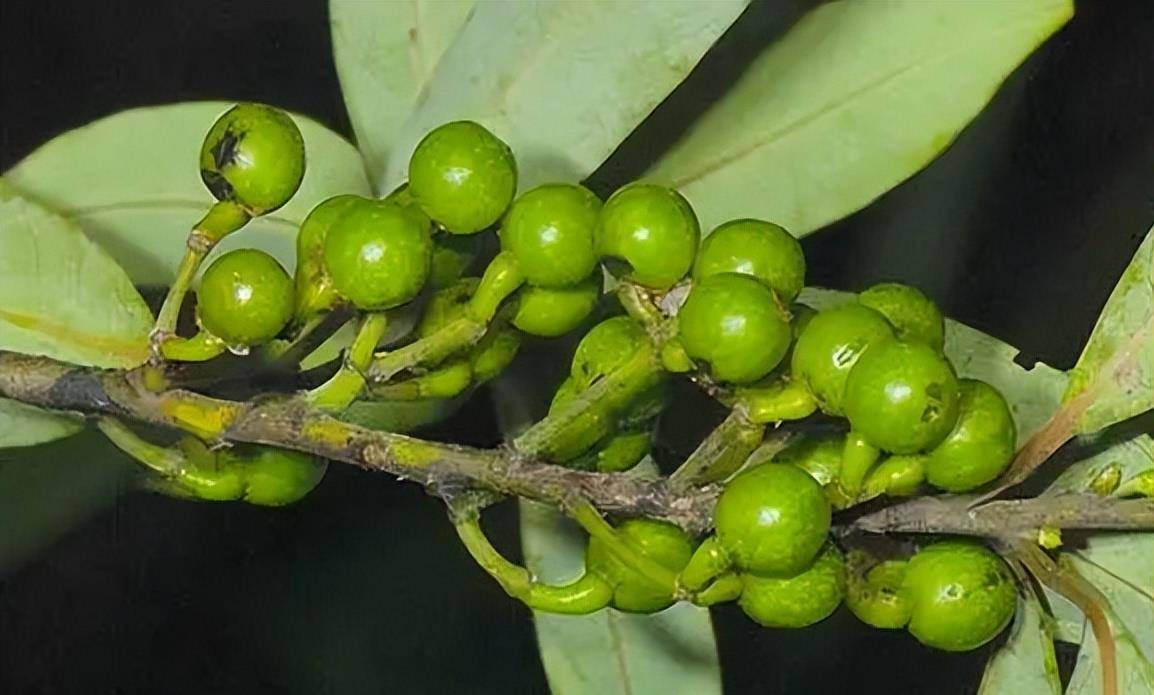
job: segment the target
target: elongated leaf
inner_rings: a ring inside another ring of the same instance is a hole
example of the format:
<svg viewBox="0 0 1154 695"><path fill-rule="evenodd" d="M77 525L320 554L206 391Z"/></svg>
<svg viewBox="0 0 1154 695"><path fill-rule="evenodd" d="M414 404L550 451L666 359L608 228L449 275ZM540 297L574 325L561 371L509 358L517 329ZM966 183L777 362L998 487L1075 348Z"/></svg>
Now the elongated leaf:
<svg viewBox="0 0 1154 695"><path fill-rule="evenodd" d="M199 177L198 154L202 139L214 120L231 105L225 102L192 102L124 111L69 132L45 144L6 173L4 178L23 193L78 221L86 233L108 251L138 284L165 284L171 281L184 248L187 232L213 201ZM252 223L220 244L223 251L240 246L261 248L275 255L290 268L293 262L296 228L310 209L321 200L340 193L370 193L359 154L352 145L314 121L294 115L306 143L307 170L300 190L285 207Z"/></svg>
<svg viewBox="0 0 1154 695"><path fill-rule="evenodd" d="M655 615L631 615L608 609L586 616L560 616L537 612L535 618L542 659L553 695L657 693L721 693L721 684L716 651L708 610L682 603ZM582 571L584 536L553 509L531 502L521 503L522 543L527 566L544 581L559 583L575 578Z"/></svg>
<svg viewBox="0 0 1154 695"><path fill-rule="evenodd" d="M986 668L979 690L979 695L1001 695L1008 692L1017 695L1061 695L1062 690L1054 648L1051 618L1045 614L1036 598L1032 594L1019 598L1013 630L1009 639L991 659Z"/></svg>
<svg viewBox="0 0 1154 695"><path fill-rule="evenodd" d="M1077 433L1092 432L1154 408L1154 228L1147 235L1110 296L1079 360L1071 372L1071 379L1064 400L1081 413L1074 427Z"/></svg>
<svg viewBox="0 0 1154 695"><path fill-rule="evenodd" d="M800 237L859 209L926 165L942 152L987 103L1006 77L1042 42L1073 15L1070 0L1039 0L1031 2L930 2L905 0L892 2L835 2L819 5L761 55L736 84L648 174L678 186L694 204L707 228L730 218L755 216L773 219Z"/></svg>
<svg viewBox="0 0 1154 695"><path fill-rule="evenodd" d="M73 363L106 367L133 367L143 363L148 354L148 334L153 322L150 311L126 274L100 247L88 239L75 224L15 194L11 189L0 184L0 350L48 356Z"/></svg>
<svg viewBox="0 0 1154 695"><path fill-rule="evenodd" d="M945 353L960 377L984 380L996 387L1007 399L1017 427L1019 443L1026 441L1030 435L1042 426L1058 408L1067 380L1066 373L1039 362L1028 370L1013 361L1019 352L1016 348L961 323L947 319L945 334ZM818 310L853 301L854 293L814 288L805 288L798 300Z"/></svg>
<svg viewBox="0 0 1154 695"><path fill-rule="evenodd" d="M473 0L330 0L329 9L334 58L345 102L357 141L369 171L383 171L390 145L401 125L408 116L445 50L466 20L474 4Z"/></svg>
<svg viewBox="0 0 1154 695"><path fill-rule="evenodd" d="M83 420L78 416L50 412L12 400L0 398L0 447L21 447L30 446L69 436L83 428Z"/></svg>
<svg viewBox="0 0 1154 695"><path fill-rule="evenodd" d="M551 2L543 0L480 3L443 56L418 106L399 131L385 171L373 174L382 191L405 179L408 157L426 131L449 120L468 118L486 125L511 146L518 159L523 187L551 179L574 181L588 176L687 74L747 4L747 0L635 2L628 0L593 0L582 2Z"/></svg>

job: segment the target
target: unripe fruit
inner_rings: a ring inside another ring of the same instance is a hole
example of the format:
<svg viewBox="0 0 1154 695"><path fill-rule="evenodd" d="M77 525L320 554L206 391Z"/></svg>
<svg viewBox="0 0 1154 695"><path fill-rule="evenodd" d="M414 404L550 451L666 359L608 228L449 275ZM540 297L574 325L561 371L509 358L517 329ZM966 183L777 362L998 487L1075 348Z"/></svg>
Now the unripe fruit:
<svg viewBox="0 0 1154 695"><path fill-rule="evenodd" d="M529 285L554 288L572 286L589 278L598 263L593 248L593 236L602 202L590 191L577 184L545 184L527 191L514 202L501 226L500 235L502 248L514 255Z"/></svg>
<svg viewBox="0 0 1154 695"><path fill-rule="evenodd" d="M883 316L872 309L856 304L848 304L821 312L812 318L801 332L793 349L791 361L791 373L806 384L824 412L831 415L842 415L846 381L851 369L862 355L873 345L893 338L892 328Z"/></svg>
<svg viewBox="0 0 1154 695"><path fill-rule="evenodd" d="M517 185L517 167L512 153L508 146L482 126L472 121L456 121L439 126L428 133L416 147L409 164L409 191L429 217L449 232L457 234L472 234L495 224L505 212L513 198Z"/></svg>
<svg viewBox="0 0 1154 695"><path fill-rule="evenodd" d="M619 277L643 286L662 291L667 290L683 278L690 270L700 239L699 223L688 201L675 190L651 184L634 183L620 189L611 196L602 210L595 238L595 247L598 255L607 260L607 267Z"/></svg>
<svg viewBox="0 0 1154 695"><path fill-rule="evenodd" d="M757 466L739 475L727 484L715 508L715 523L718 540L738 569L768 576L793 576L805 569L812 561L826 540L831 520L830 506L820 485L806 472L796 467L771 463Z"/></svg>
<svg viewBox="0 0 1154 695"><path fill-rule="evenodd" d="M794 576L785 578L765 577L747 573L742 575L743 589L738 602L745 614L762 626L780 628L802 628L824 620L836 610L845 594L846 576L844 557L835 545L828 541L811 566Z"/></svg>
<svg viewBox="0 0 1154 695"><path fill-rule="evenodd" d="M282 506L294 503L303 498L319 484L327 468L327 460L305 453L262 446L244 447L232 456L240 456L246 481L245 501L251 504L265 506Z"/></svg>
<svg viewBox="0 0 1154 695"><path fill-rule="evenodd" d="M273 338L282 331L292 317L295 303L293 281L275 259L267 253L253 249L238 249L222 255L215 260L203 274L198 291L198 317L204 329L232 347L244 347L262 344Z"/></svg>
<svg viewBox="0 0 1154 695"><path fill-rule="evenodd" d="M946 438L931 451L926 466L926 478L933 485L949 492L965 492L980 486L996 478L1009 464L1015 452L1015 425L1008 405L1004 398L995 388L984 382L969 379L960 381L959 414L953 429Z"/></svg>
<svg viewBox="0 0 1154 695"><path fill-rule="evenodd" d="M542 337L557 337L572 331L586 319L596 306L601 294L601 278L595 274L585 281L571 287L553 289L529 286L525 286L519 291L517 309L512 319L513 326L526 333Z"/></svg>
<svg viewBox="0 0 1154 695"><path fill-rule="evenodd" d="M305 172L305 152L302 135L293 120L281 110L263 104L243 103L235 106L218 118L207 134L200 152L201 179L218 200L235 202L253 216L266 214L283 206L296 193Z"/></svg>
<svg viewBox="0 0 1154 695"><path fill-rule="evenodd" d="M649 348L651 344L645 332L634 320L627 316L617 316L603 321L592 328L582 339L576 349L571 365L571 375L578 390L585 390L597 379L610 373L625 363L640 350Z"/></svg>
<svg viewBox="0 0 1154 695"><path fill-rule="evenodd" d="M902 340L923 342L940 352L944 345L944 321L941 313L935 304L919 290L911 286L895 283L882 283L874 286L861 293L858 299L860 303L881 313L894 327L897 337Z"/></svg>
<svg viewBox="0 0 1154 695"><path fill-rule="evenodd" d="M708 277L695 284L677 317L679 342L692 359L709 363L709 371L716 380L738 384L750 384L767 375L783 358L790 344L791 330L788 320L778 305L771 290L751 277L731 272Z"/></svg>
<svg viewBox="0 0 1154 695"><path fill-rule="evenodd" d="M875 565L862 577L850 576L846 596L846 604L862 622L880 629L897 629L907 626L911 616L911 606L909 598L901 591L904 583L907 563L903 561L890 560Z"/></svg>
<svg viewBox="0 0 1154 695"><path fill-rule="evenodd" d="M620 611L638 613L652 613L665 609L674 603L673 596L655 587L644 577L620 561L595 537L589 540L586 555L586 569L601 576L614 587L612 605ZM690 540L681 528L665 522L639 518L627 520L618 527L618 531L640 547L646 556L675 572L679 572L688 562L693 550Z"/></svg>
<svg viewBox="0 0 1154 695"><path fill-rule="evenodd" d="M958 383L952 368L945 358L924 343L910 343L894 340L873 347L864 354L853 368L846 383L845 411L853 429L873 445L889 452L903 454L915 453L934 447L944 439L954 426L958 416Z"/></svg>
<svg viewBox="0 0 1154 695"><path fill-rule="evenodd" d="M309 213L299 228L296 245L297 256L295 277L296 293L296 318L303 321L331 308L338 298L324 264L324 242L328 231L341 215L362 199L355 195L347 194L332 197L316 205Z"/></svg>
<svg viewBox="0 0 1154 695"><path fill-rule="evenodd" d="M330 227L324 242L324 256L325 266L337 292L362 311L380 311L404 304L414 299L424 286L430 270L432 245L427 220L419 211L402 207L390 201L362 199L346 210Z"/></svg>
<svg viewBox="0 0 1154 695"><path fill-rule="evenodd" d="M805 275L805 259L799 242L783 228L773 223L754 219L739 219L722 224L703 240L694 264L693 275L695 282L716 274L730 272L750 275L772 289L783 303L792 302L804 287Z"/></svg>

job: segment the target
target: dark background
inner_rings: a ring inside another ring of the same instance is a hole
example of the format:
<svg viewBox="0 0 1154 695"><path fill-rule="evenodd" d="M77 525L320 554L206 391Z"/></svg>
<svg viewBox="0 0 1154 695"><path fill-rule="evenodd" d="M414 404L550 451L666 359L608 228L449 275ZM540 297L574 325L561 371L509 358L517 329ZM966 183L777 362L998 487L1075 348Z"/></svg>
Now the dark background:
<svg viewBox="0 0 1154 695"><path fill-rule="evenodd" d="M507 598L466 558L436 502L410 486L336 465L316 493L294 508L271 510L232 505L195 505L143 494L124 496L0 579L0 693L205 693L544 692L529 612ZM1064 369L1072 365L1115 281L1154 219L1154 17L1147 2L1083 2L1076 17L1017 72L986 110L936 163L867 209L804 240L812 284L857 290L879 280L901 280L922 286L952 316L1020 347L1027 365L1037 358ZM56 134L125 108L193 99L261 100L307 114L351 136L334 70L324 2L163 1L80 3L3 0L0 11L0 169L6 169ZM954 656L923 649L906 634L867 630L843 610L821 625L796 633L758 629L731 606L714 611L727 692L973 692L989 650ZM591 180L601 192L642 171L646 162L720 92L767 38L785 29L806 3L762 3L746 14L692 76ZM484 392L429 435L485 446L500 441ZM99 456L99 441L82 437L47 448L45 461ZM492 528L503 545L515 548L516 514L507 506L492 513Z"/></svg>

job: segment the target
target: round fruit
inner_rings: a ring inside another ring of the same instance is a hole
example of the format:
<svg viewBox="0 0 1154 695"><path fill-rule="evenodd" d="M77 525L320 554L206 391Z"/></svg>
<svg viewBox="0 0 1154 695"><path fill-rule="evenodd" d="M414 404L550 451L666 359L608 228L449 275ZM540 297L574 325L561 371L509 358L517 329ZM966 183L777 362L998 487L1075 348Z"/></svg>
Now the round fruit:
<svg viewBox="0 0 1154 695"><path fill-rule="evenodd" d="M910 602L912 616L908 629L922 644L949 651L968 651L987 643L1002 631L1014 615L1017 597L1014 580L1004 562L994 553L982 546L970 542L944 541L924 548L908 562L902 593Z"/></svg>
<svg viewBox="0 0 1154 695"><path fill-rule="evenodd" d="M516 200L503 221L500 233L502 248L512 253L517 260L528 284L553 288L572 286L589 278L598 262L593 250L593 235L601 205L600 200L586 188L575 184L545 184L529 190Z"/></svg>
<svg viewBox="0 0 1154 695"><path fill-rule="evenodd" d="M198 290L198 314L201 324L208 332L234 347L258 345L270 340L282 331L293 315L294 305L293 281L277 261L267 253L253 249L238 249L222 255L213 262L204 273Z"/></svg>
<svg viewBox="0 0 1154 695"><path fill-rule="evenodd" d="M966 492L995 479L1006 467L1013 457L1015 449L1015 425L1007 402L995 388L984 382L966 379L959 382L959 412L957 421L949 435L930 452L926 468L927 479L933 485L949 492Z"/></svg>
<svg viewBox="0 0 1154 695"><path fill-rule="evenodd" d="M895 283L882 283L874 286L859 294L859 302L881 313L894 327L897 336L902 340L923 342L940 351L944 348L944 323L942 315L936 305L919 290L911 286Z"/></svg>
<svg viewBox="0 0 1154 695"><path fill-rule="evenodd" d="M757 466L739 475L727 484L716 505L715 522L718 540L738 569L768 576L793 576L805 569L812 561L826 540L831 520L830 506L820 485L806 472L793 466L770 463Z"/></svg>
<svg viewBox="0 0 1154 695"><path fill-rule="evenodd" d="M590 467L600 472L622 472L632 469L644 459L650 452L652 448L652 434L648 431L630 431L613 435L593 453Z"/></svg>
<svg viewBox="0 0 1154 695"><path fill-rule="evenodd" d="M363 199L346 210L329 229L324 242L324 257L325 265L336 291L361 310L376 311L392 308L410 302L423 289L430 270L432 244L426 219L420 213L388 201Z"/></svg>
<svg viewBox="0 0 1154 695"><path fill-rule="evenodd" d="M892 560L880 563L869 570L864 577L850 576L846 597L846 602L851 611L863 622L874 627L884 629L898 629L906 626L911 616L911 603L902 591L906 570L907 562Z"/></svg>
<svg viewBox="0 0 1154 695"><path fill-rule="evenodd" d="M587 570L598 574L614 586L612 605L622 612L651 613L665 609L675 602L671 594L656 587L644 577L620 561L595 537L588 543L585 562ZM646 519L630 519L621 524L617 529L642 549L646 557L656 561L675 572L680 572L688 562L693 550L690 540L683 530L669 523Z"/></svg>
<svg viewBox="0 0 1154 695"><path fill-rule="evenodd" d="M235 202L253 215L261 215L280 208L293 196L299 187L305 171L305 151L301 133L291 118L281 110L262 104L245 103L234 106L216 121L207 134L200 152L201 179L218 200Z"/></svg>
<svg viewBox="0 0 1154 695"><path fill-rule="evenodd" d="M806 436L788 446L773 457L772 461L776 463L795 466L809 473L819 484L825 486L838 481L841 466L844 446L844 436L834 436Z"/></svg>
<svg viewBox="0 0 1154 695"><path fill-rule="evenodd" d="M595 247L598 255L611 261L607 266L623 279L657 290L667 290L683 278L690 270L700 240L700 227L694 211L684 197L674 190L656 185L635 183L619 189L609 199L604 206L596 232Z"/></svg>
<svg viewBox="0 0 1154 695"><path fill-rule="evenodd" d="M644 330L629 316L618 316L603 321L592 328L582 339L576 349L571 365L571 375L579 391L588 388L595 380L612 372L626 362L640 350L649 346L650 342Z"/></svg>
<svg viewBox="0 0 1154 695"><path fill-rule="evenodd" d="M924 343L913 343L894 340L872 347L856 363L846 383L845 411L853 429L875 446L889 452L903 454L914 453L934 447L948 435L958 418L958 383L952 367L944 357Z"/></svg>
<svg viewBox="0 0 1154 695"><path fill-rule="evenodd" d="M428 216L449 232L459 234L475 233L496 223L509 207L517 188L517 167L512 153L508 146L482 126L472 121L456 121L439 126L428 133L417 146L409 162L409 191Z"/></svg>
<svg viewBox="0 0 1154 695"><path fill-rule="evenodd" d="M601 277L591 275L587 280L572 287L554 289L526 286L519 291L517 309L512 319L513 326L526 333L542 337L558 337L571 331L581 324L596 306L601 294Z"/></svg>
<svg viewBox="0 0 1154 695"><path fill-rule="evenodd" d="M762 626L780 628L802 628L824 620L836 610L845 594L845 562L841 552L828 541L811 566L795 576L784 578L763 577L748 573L742 575L743 588L738 603L747 616Z"/></svg>
<svg viewBox="0 0 1154 695"><path fill-rule="evenodd" d="M245 500L251 504L265 506L281 506L294 503L303 498L319 484L327 468L327 461L309 454L263 446L246 447L232 455L241 457L246 480Z"/></svg>
<svg viewBox="0 0 1154 695"><path fill-rule="evenodd" d="M831 415L842 415L846 381L851 370L863 353L874 344L892 339L893 333L891 326L882 315L871 309L857 304L847 304L839 307L820 312L810 320L800 334L794 346L791 361L791 373L806 384L824 412Z"/></svg>
<svg viewBox="0 0 1154 695"><path fill-rule="evenodd" d="M773 223L754 219L739 219L722 224L703 240L694 264L693 275L695 282L720 273L733 272L752 276L774 290L783 303L792 302L804 287L805 271L805 259L799 242L783 228Z"/></svg>
<svg viewBox="0 0 1154 695"><path fill-rule="evenodd" d="M742 384L752 383L768 374L783 358L790 344L791 330L788 320L777 304L771 290L751 277L734 273L724 273L708 277L695 284L677 317L679 341L691 359L708 362L712 376L720 381Z"/></svg>
<svg viewBox="0 0 1154 695"><path fill-rule="evenodd" d="M355 195L348 194L332 197L316 205L309 213L299 228L296 243L297 256L295 277L296 293L296 317L301 320L306 320L330 308L336 300L337 296L324 265L324 242L329 230L338 218L361 198Z"/></svg>

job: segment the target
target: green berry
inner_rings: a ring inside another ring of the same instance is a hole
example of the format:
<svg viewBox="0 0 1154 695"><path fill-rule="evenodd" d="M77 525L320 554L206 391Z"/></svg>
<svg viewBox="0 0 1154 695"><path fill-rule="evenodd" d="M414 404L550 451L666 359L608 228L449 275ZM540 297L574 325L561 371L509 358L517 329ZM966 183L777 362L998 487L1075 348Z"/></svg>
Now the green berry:
<svg viewBox="0 0 1154 695"><path fill-rule="evenodd" d="M657 290L667 290L682 279L690 270L700 239L699 223L688 201L675 190L656 185L635 183L620 189L611 196L604 206L596 232L596 249L599 256L610 261L607 266L623 279Z"/></svg>
<svg viewBox="0 0 1154 695"><path fill-rule="evenodd" d="M518 262L527 282L535 286L553 288L572 286L588 279L596 266L597 259L593 249L593 235L601 205L600 200L586 188L575 184L545 184L527 191L514 202L501 226L500 235L502 248L512 253Z"/></svg>
<svg viewBox="0 0 1154 695"><path fill-rule="evenodd" d="M765 577L747 573L742 575L743 588L738 603L747 616L764 627L785 628L802 628L824 620L836 610L845 594L846 577L844 556L832 543L827 542L811 566L794 576L785 578Z"/></svg>
<svg viewBox="0 0 1154 695"><path fill-rule="evenodd" d="M295 303L293 281L277 261L267 253L253 249L239 249L224 254L217 258L203 274L198 292L198 316L204 329L234 348L263 344L278 335L292 317Z"/></svg>
<svg viewBox="0 0 1154 695"><path fill-rule="evenodd" d="M866 350L876 343L892 339L893 333L890 325L882 315L871 309L857 304L847 304L839 307L820 312L810 320L800 334L793 348L791 363L792 374L806 384L824 412L830 415L842 415L846 381L851 369Z"/></svg>
<svg viewBox="0 0 1154 695"><path fill-rule="evenodd" d="M455 234L472 234L495 224L508 208L517 188L517 169L514 157L508 146L481 125L470 121L456 121L439 126L428 133L417 146L409 162L409 191L429 217L446 230Z"/></svg>
<svg viewBox="0 0 1154 695"><path fill-rule="evenodd" d="M984 382L973 380L961 380L959 386L959 414L952 431L930 453L926 467L926 476L931 485L950 492L965 492L980 486L996 478L1009 464L1015 452L1015 425L1007 402L995 388Z"/></svg>
<svg viewBox="0 0 1154 695"><path fill-rule="evenodd" d="M320 203L311 210L299 228L296 243L297 256L295 277L296 293L296 316L298 320L305 321L331 308L338 298L324 264L324 242L329 229L343 213L362 199L355 195L346 194L332 197Z"/></svg>
<svg viewBox="0 0 1154 695"><path fill-rule="evenodd" d="M620 561L596 538L592 538L587 546L586 559L586 569L601 576L615 588L611 605L621 611L636 613L652 613L665 609L674 603L673 596L655 587L644 577ZM645 556L677 572L684 568L693 552L693 548L689 538L680 528L665 522L646 519L630 519L620 525L617 530L642 549Z"/></svg>
<svg viewBox="0 0 1154 695"><path fill-rule="evenodd" d="M499 375L514 359L520 347L521 337L517 332L505 326L492 328L474 347L470 352L470 362L473 373L473 385L479 385Z"/></svg>
<svg viewBox="0 0 1154 695"><path fill-rule="evenodd" d="M600 472L607 473L623 472L631 469L638 465L650 452L652 448L652 434L648 431L631 431L612 435L603 445L598 446L592 462L592 468Z"/></svg>
<svg viewBox="0 0 1154 695"><path fill-rule="evenodd" d="M614 371L626 362L640 350L649 348L651 344L645 332L634 320L627 316L618 316L603 321L595 326L582 338L575 352L571 366L571 375L578 390L585 390L596 380Z"/></svg>
<svg viewBox="0 0 1154 695"><path fill-rule="evenodd" d="M893 453L904 454L914 453L934 447L948 435L957 420L959 395L957 380L952 367L944 357L926 344L893 340L873 347L858 359L846 382L845 411L853 429L874 446Z"/></svg>
<svg viewBox="0 0 1154 695"><path fill-rule="evenodd" d="M261 104L243 103L235 106L218 118L207 134L200 152L201 179L218 200L234 202L254 216L266 214L283 206L298 190L305 171L305 151L301 133L291 118L281 110Z"/></svg>
<svg viewBox="0 0 1154 695"><path fill-rule="evenodd" d="M718 380L738 384L749 384L767 375L783 358L790 344L791 329L787 318L779 307L771 290L751 277L734 273L725 273L708 277L695 284L677 317L679 342L693 360L708 362L711 375Z"/></svg>
<svg viewBox="0 0 1154 695"><path fill-rule="evenodd" d="M392 308L412 301L425 285L430 269L432 244L426 219L418 213L389 201L362 199L343 213L330 228L324 242L324 261L335 290L362 311L377 311Z"/></svg>
<svg viewBox="0 0 1154 695"><path fill-rule="evenodd" d="M820 485L806 472L796 467L771 463L759 465L740 474L726 485L715 508L715 523L718 540L738 569L767 576L793 576L802 571L810 564L826 540L831 520L830 506Z"/></svg>
<svg viewBox="0 0 1154 695"><path fill-rule="evenodd" d="M948 651L966 651L974 649L990 641L1004 629L1014 615L1017 593L1013 577L1003 561L994 553L982 546L971 542L945 541L924 548L909 561L902 590L911 607L910 632L924 645Z"/></svg>
<svg viewBox="0 0 1154 695"><path fill-rule="evenodd" d="M738 273L752 276L774 290L783 303L792 302L804 287L805 273L805 260L799 241L783 228L773 223L754 219L739 219L722 224L703 240L694 264L693 275L695 282L720 273Z"/></svg>
<svg viewBox="0 0 1154 695"><path fill-rule="evenodd" d="M850 573L846 596L846 602L851 611L863 622L871 626L882 629L898 629L906 626L911 616L911 602L902 590L906 572L907 562L892 560L879 563L873 567L861 578L854 573Z"/></svg>
<svg viewBox="0 0 1154 695"><path fill-rule="evenodd" d="M911 286L895 283L882 283L874 286L859 294L859 302L881 313L894 327L897 336L902 340L924 342L938 351L942 351L944 344L944 321L941 313L935 304L919 290Z"/></svg>
<svg viewBox="0 0 1154 695"><path fill-rule="evenodd" d="M240 462L246 481L244 500L251 504L263 506L283 506L299 501L315 488L323 477L328 465L325 460L309 454L263 446L246 446L229 453L225 458L231 457Z"/></svg>
<svg viewBox="0 0 1154 695"><path fill-rule="evenodd" d="M583 282L571 287L553 289L527 286L519 290L517 310L512 319L513 325L523 332L540 337L556 337L566 334L580 325L594 309L601 295L601 278L595 274Z"/></svg>
<svg viewBox="0 0 1154 695"><path fill-rule="evenodd" d="M791 443L773 457L772 462L795 466L807 472L823 487L838 482L844 447L845 436L827 435L825 436L805 436Z"/></svg>

